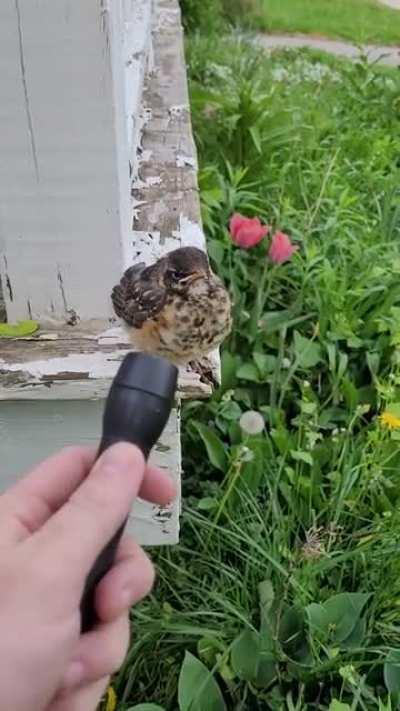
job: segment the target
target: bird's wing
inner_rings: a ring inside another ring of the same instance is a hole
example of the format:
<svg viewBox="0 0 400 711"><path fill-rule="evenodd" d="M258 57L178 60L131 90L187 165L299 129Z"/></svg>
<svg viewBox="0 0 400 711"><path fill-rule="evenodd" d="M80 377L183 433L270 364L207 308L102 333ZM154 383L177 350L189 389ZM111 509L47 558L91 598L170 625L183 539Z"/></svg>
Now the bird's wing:
<svg viewBox="0 0 400 711"><path fill-rule="evenodd" d="M115 312L118 316L124 320L127 324L136 328L140 328L147 320L155 317L161 310L165 303L166 297L165 290L161 288L152 276L153 276L151 267L146 267L145 263L140 263L129 268L123 275L119 284L113 288L111 297Z"/></svg>

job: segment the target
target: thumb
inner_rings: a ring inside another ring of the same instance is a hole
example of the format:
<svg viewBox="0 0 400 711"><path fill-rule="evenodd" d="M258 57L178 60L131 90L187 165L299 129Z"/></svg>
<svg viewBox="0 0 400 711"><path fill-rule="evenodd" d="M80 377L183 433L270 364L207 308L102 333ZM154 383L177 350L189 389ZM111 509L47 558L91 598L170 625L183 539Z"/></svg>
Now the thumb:
<svg viewBox="0 0 400 711"><path fill-rule="evenodd" d="M137 496L144 476L145 462L143 455L136 446L126 443L117 443L104 452L94 465L86 479L75 491L70 498L31 539L32 545L39 547L39 555L44 557L47 565L57 569L61 566L77 579L85 576L100 552L128 515L133 502Z"/></svg>

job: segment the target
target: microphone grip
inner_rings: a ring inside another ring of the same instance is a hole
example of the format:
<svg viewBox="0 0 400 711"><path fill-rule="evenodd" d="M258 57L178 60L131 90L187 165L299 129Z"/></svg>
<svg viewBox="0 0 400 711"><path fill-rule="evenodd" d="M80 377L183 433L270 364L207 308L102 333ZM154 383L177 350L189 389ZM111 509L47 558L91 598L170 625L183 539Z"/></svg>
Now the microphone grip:
<svg viewBox="0 0 400 711"><path fill-rule="evenodd" d="M95 592L97 585L104 576L110 569L114 563L119 543L128 520L129 519L125 519L121 526L99 554L86 580L80 606L81 614L81 634L91 630L97 621L97 616L95 610ZM124 440L119 437L103 435L96 457L96 461L104 451L114 444ZM140 448L147 460L149 453L142 444Z"/></svg>

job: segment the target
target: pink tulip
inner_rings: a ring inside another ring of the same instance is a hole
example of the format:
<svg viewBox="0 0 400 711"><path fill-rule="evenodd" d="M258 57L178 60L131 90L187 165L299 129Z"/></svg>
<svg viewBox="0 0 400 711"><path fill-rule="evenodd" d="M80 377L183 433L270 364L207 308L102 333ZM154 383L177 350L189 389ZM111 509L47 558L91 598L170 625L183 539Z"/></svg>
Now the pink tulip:
<svg viewBox="0 0 400 711"><path fill-rule="evenodd" d="M248 249L259 243L268 233L271 228L267 225L262 225L258 217L248 218L236 213L231 218L229 226L232 240L235 244L243 249Z"/></svg>
<svg viewBox="0 0 400 711"><path fill-rule="evenodd" d="M292 244L288 235L278 231L273 235L268 254L271 261L275 264L281 264L291 259L293 253L297 251L299 247Z"/></svg>

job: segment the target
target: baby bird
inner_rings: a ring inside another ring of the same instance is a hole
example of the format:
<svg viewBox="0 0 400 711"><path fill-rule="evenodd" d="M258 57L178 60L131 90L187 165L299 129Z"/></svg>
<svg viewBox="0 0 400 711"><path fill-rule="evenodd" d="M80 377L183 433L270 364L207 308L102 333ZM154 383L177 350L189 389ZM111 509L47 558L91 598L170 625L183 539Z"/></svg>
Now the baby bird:
<svg viewBox="0 0 400 711"><path fill-rule="evenodd" d="M182 247L168 253L150 266L140 263L127 269L123 275L119 284L113 288L111 298L115 312L124 322L129 331L131 342L137 349L165 357L177 365L183 365L200 359L219 346L231 330L231 305L229 295L222 282L211 270L206 254L202 250L192 247Z"/></svg>

